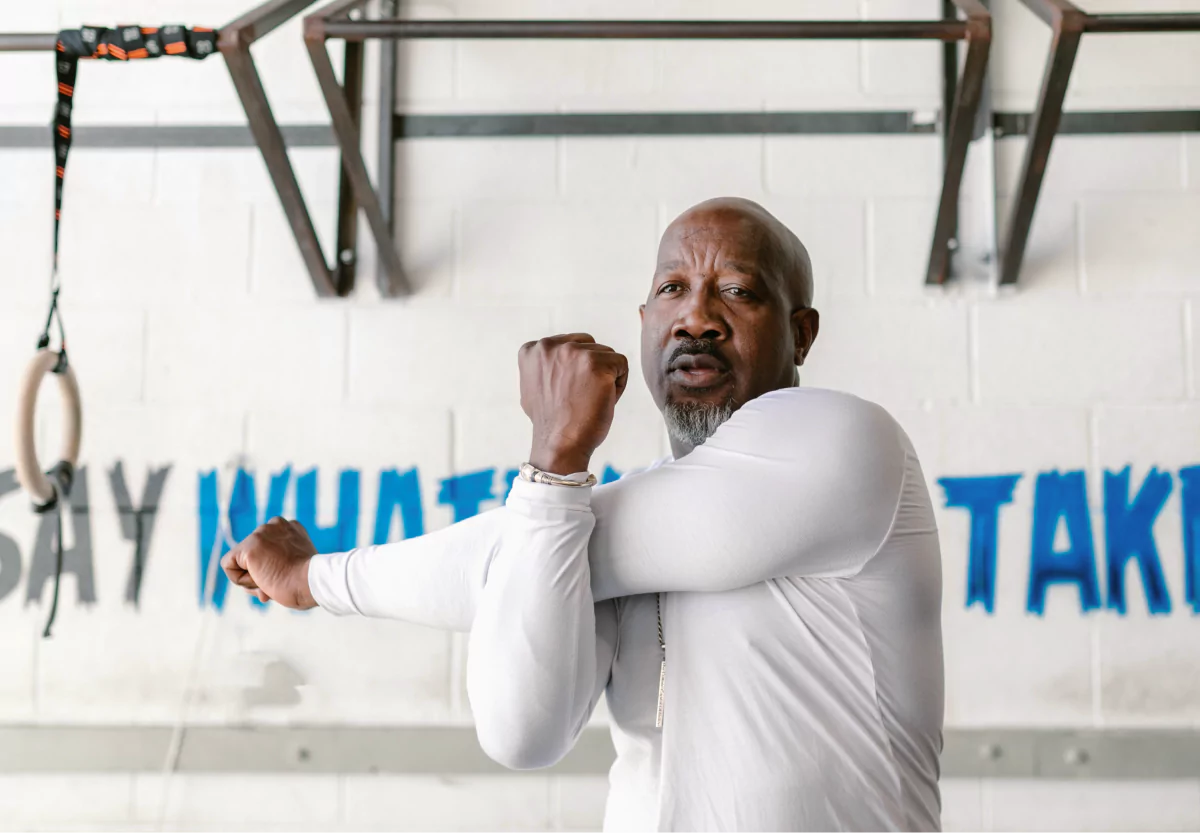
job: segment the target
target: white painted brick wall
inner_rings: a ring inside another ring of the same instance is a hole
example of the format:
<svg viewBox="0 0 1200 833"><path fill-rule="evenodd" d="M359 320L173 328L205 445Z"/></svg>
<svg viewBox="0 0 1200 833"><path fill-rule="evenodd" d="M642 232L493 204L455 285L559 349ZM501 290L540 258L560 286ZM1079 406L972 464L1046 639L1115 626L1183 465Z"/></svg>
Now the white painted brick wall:
<svg viewBox="0 0 1200 833"><path fill-rule="evenodd" d="M517 397L515 355L521 342L554 332L587 330L631 356L634 378L597 460L626 471L666 452L664 431L638 375L638 315L662 228L693 201L724 193L758 199L798 233L812 252L823 328L802 381L850 390L886 404L911 434L929 478L943 543L948 726L1192 728L1200 721L1196 621L1184 601L1179 480L1154 528L1174 611L1152 618L1131 567L1128 615L1080 613L1073 589L1053 587L1044 617L1025 612L1035 475L1051 469L1086 471L1098 557L1103 567L1102 472L1199 465L1200 137L1060 137L1051 158L1019 292L993 298L956 290L930 292L922 284L941 173L941 142L934 136L408 140L397 148L397 241L417 296L384 303L370 285L370 235L364 224L360 293L346 301L317 301L256 150L74 150L68 179L63 231L64 311L84 398L97 605L78 607L76 580L68 575L54 640L39 640L45 606L24 602L37 523L18 494L0 496L0 533L16 541L23 557L18 587L0 599L0 723L459 725L471 719L463 688L464 639L402 624L254 609L234 587L221 614L197 606L197 474L217 469L225 500L238 464L256 473L260 508L271 472L319 470L319 523L333 523L338 469L361 470L359 541L373 535L379 470L419 468L426 529L451 522L438 482L452 473L494 468L497 506L505 471L525 458L530 437ZM414 112L935 109L940 95L935 43L409 43L400 50L400 99ZM0 774L0 829L429 829L596 829L603 818L604 777L277 775ZM1194 829L1200 825L1200 782L1085 782L943 781L945 829ZM0 170L0 413L8 413L40 325L50 261L51 155L45 150L1 150ZM78 124L241 123L245 120L220 59L135 66L88 64L81 70ZM1086 39L1067 103L1072 109L1200 107L1200 74L1194 35ZM965 607L968 515L945 506L939 476L1024 475L1001 516L995 613ZM404 7L410 17L729 18L728 0L424 0ZM9 5L0 28L24 32L124 19L221 24L245 8L235 0L61 0ZM994 0L993 89L998 110L1030 109L1039 84L1050 33L1016 0ZM254 48L265 85L282 121L315 122L326 118L295 21ZM151 467L170 465L138 610L122 601L134 549L121 530L107 472L119 459L135 501ZM934 18L937 0L755 0L736 7L745 19ZM0 124L42 125L54 97L46 56L2 55ZM333 241L339 161L330 149L296 149L291 157L327 254ZM1000 223L1004 224L1025 140L997 143ZM48 455L57 421L50 392L40 418ZM1154 0L1153 10L1200 10L1200 0ZM12 432L0 429L0 472L12 466ZM1129 0L1090 0L1091 11L1132 10Z"/></svg>

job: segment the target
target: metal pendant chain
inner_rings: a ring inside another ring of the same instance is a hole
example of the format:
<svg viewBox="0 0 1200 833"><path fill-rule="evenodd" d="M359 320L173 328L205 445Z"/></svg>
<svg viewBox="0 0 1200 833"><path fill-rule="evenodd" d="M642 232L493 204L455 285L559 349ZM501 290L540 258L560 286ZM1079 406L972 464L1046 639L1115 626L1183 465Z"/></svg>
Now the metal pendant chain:
<svg viewBox="0 0 1200 833"><path fill-rule="evenodd" d="M663 724L665 689L666 663L665 642L663 632L663 625L661 605L661 593L657 593L656 598L657 626L658 638L662 659L660 669L656 721L656 728L662 729Z"/></svg>

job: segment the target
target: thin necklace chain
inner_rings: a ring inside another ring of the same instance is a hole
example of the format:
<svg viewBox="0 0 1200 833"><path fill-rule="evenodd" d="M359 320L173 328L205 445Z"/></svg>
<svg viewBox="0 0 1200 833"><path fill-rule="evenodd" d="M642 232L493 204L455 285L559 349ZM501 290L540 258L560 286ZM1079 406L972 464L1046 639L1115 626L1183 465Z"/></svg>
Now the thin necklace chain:
<svg viewBox="0 0 1200 833"><path fill-rule="evenodd" d="M656 600L657 626L658 640L660 647L665 657L665 644L663 630L663 624L661 608L661 593L656 593Z"/></svg>

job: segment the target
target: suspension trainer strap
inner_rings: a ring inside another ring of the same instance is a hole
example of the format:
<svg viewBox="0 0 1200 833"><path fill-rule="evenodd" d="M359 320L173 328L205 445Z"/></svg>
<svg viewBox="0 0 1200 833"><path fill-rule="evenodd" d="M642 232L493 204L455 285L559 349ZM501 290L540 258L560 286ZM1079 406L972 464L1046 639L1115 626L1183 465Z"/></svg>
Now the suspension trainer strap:
<svg viewBox="0 0 1200 833"><path fill-rule="evenodd" d="M200 27L190 29L179 25L171 25L154 28L126 25L112 29L101 27L83 27L59 32L56 46L57 56L58 99L54 115L54 142L56 165L54 248L54 270L57 275L60 223L65 169L72 140L71 119L78 64L79 59L101 59L113 61L140 60L172 55L200 60L215 52L218 32Z"/></svg>
<svg viewBox="0 0 1200 833"><path fill-rule="evenodd" d="M56 170L54 230L50 304L45 326L38 342L38 351L48 351L54 321L59 326L60 348L54 364L46 367L66 382L73 395L75 420L68 436L72 437L73 452L50 471L49 499L35 505L35 511L42 513L53 511L56 516L54 590L49 614L43 633L44 638L50 638L57 612L63 564L63 511L71 490L78 447L79 427L78 396L73 373L68 370L66 339L59 302L60 285L58 271L59 241L65 171L72 140L71 120L79 59L101 59L115 61L139 60L172 55L201 60L216 51L217 32L207 28L172 25L154 28L127 25L114 28L86 27L58 32L56 62L58 94L54 115L53 130ZM31 426L37 386L35 381L32 390L29 421ZM30 427L27 445L32 448L32 431ZM139 515L138 547L141 540Z"/></svg>

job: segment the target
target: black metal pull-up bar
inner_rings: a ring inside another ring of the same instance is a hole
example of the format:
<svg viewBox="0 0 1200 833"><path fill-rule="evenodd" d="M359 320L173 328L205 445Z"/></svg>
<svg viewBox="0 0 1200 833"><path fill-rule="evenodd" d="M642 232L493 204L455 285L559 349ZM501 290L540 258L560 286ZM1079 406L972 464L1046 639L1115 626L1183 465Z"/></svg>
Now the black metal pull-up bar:
<svg viewBox="0 0 1200 833"><path fill-rule="evenodd" d="M0 33L0 52L31 52L54 51L56 47L57 33Z"/></svg>
<svg viewBox="0 0 1200 833"><path fill-rule="evenodd" d="M367 175L354 108L338 84L324 43L330 39L344 39L348 46L370 39L396 40L440 38L461 39L598 39L725 40L748 39L792 40L811 39L863 39L965 41L969 47L950 113L946 113L946 147L943 185L925 282L939 286L950 277L951 243L956 229L961 181L983 87L991 38L991 15L980 0L953 0L964 17L930 21L792 21L448 20L348 20L348 14L364 5L366 0L336 0L305 19L305 40L331 115L334 130L356 198L369 217L382 205ZM384 263L390 274L380 283L398 295L406 283L398 262ZM394 254L395 246L390 229L375 230L379 250ZM390 176L390 167L385 165L381 175ZM391 133L386 133L385 142L390 145Z"/></svg>

